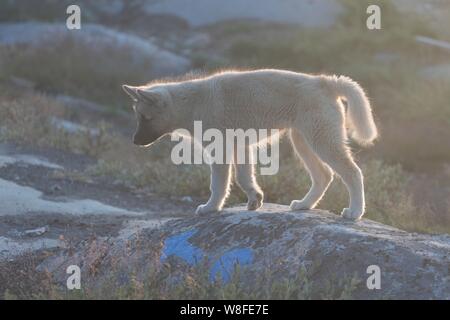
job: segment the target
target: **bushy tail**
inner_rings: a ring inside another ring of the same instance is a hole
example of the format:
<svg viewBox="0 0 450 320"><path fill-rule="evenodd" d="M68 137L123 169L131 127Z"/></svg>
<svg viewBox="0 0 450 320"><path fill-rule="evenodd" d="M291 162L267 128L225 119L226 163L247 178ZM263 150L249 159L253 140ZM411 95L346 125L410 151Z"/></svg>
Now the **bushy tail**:
<svg viewBox="0 0 450 320"><path fill-rule="evenodd" d="M350 135L355 141L362 145L371 145L378 136L378 132L373 117L370 103L363 89L359 84L348 77L344 76L333 77L333 82L336 94L340 97L344 97L346 100L348 105L347 112L347 122L348 126L351 130Z"/></svg>

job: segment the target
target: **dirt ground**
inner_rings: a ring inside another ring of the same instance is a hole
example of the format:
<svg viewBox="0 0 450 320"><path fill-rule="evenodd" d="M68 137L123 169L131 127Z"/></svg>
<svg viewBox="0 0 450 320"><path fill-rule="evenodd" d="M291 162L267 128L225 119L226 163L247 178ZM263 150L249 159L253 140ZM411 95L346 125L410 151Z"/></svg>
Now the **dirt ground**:
<svg viewBox="0 0 450 320"><path fill-rule="evenodd" d="M36 149L9 144L2 144L0 148L0 156L11 160L0 164L0 180L10 192L0 192L0 257L11 259L15 256L27 252L46 249L46 245L59 246L60 240L76 243L92 237L115 237L133 221L145 221L181 217L194 213L195 203L157 196L148 192L127 187L107 178L83 177L82 171L94 163L93 159L83 155L78 155L52 149ZM10 198L11 185L14 189L15 197Z"/></svg>

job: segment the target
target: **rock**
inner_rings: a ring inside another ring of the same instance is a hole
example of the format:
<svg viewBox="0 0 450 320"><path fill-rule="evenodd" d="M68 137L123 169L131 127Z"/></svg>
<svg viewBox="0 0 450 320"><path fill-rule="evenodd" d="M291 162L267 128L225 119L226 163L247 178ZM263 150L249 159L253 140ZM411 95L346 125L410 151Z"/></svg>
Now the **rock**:
<svg viewBox="0 0 450 320"><path fill-rule="evenodd" d="M250 285L268 268L276 278L293 277L301 267L305 269L310 281L319 287L351 277L359 278L359 283L352 294L353 298L370 299L390 298L405 299L450 299L450 237L446 235L438 236L433 235L413 234L365 219L355 223L325 211L315 210L291 212L286 205L266 204L258 212L251 212L242 207L228 209L221 213L202 217L194 216L188 218L166 221L157 227L152 223L150 227L141 228L138 233L127 232L116 238L98 239L94 243L82 242L73 253L66 251L49 258L40 265L38 269L52 271L54 278L64 282L66 266L77 263L88 280L99 284L110 276L112 264L126 275L133 273L139 276L148 275L148 270L166 264L172 265L172 271L181 271L204 260L209 265L209 276L212 281L219 274L226 282L237 261L243 268L246 282ZM366 285L368 266L377 265L381 271L381 290L369 290ZM89 277L92 272L92 264L95 264L95 276Z"/></svg>
<svg viewBox="0 0 450 320"><path fill-rule="evenodd" d="M96 24L82 24L82 32L74 32L66 28L64 24L48 23L29 22L25 23L10 23L0 24L0 44L27 44L35 46L44 45L49 45L53 42L69 39L77 43L92 47L93 54L101 55L114 50L121 52L130 52L129 63L134 63L138 65L145 65L146 61L150 61L152 67L149 71L149 76L162 76L182 73L188 70L190 66L190 61L186 58L163 49L159 47L151 41L147 40L135 35L119 31Z"/></svg>
<svg viewBox="0 0 450 320"><path fill-rule="evenodd" d="M63 243L55 239L40 238L37 240L31 240L25 241L21 240L17 240L0 236L0 260L14 261L15 257L31 252L41 250L46 250L54 248L60 248L65 247Z"/></svg>
<svg viewBox="0 0 450 320"><path fill-rule="evenodd" d="M58 193L58 192L62 191L62 189L60 185L56 184L55 184L51 186L50 191L50 192L54 194L54 193Z"/></svg>
<svg viewBox="0 0 450 320"><path fill-rule="evenodd" d="M130 216L142 216L144 212L131 211L123 208L113 206L91 199L80 199L60 198L56 199L44 198L42 192L31 187L19 185L11 181L0 178L0 201L1 205L0 216L10 216L33 213L34 212L67 214L77 216L85 215Z"/></svg>
<svg viewBox="0 0 450 320"><path fill-rule="evenodd" d="M181 198L181 201L192 203L193 201L192 197L188 196L185 196Z"/></svg>
<svg viewBox="0 0 450 320"><path fill-rule="evenodd" d="M46 159L32 155L24 154L11 154L5 153L7 154L0 154L0 168L5 166L12 165L16 164L24 166L41 166L52 169L64 169L63 167L57 164L51 162ZM20 180L20 177L15 178L15 180Z"/></svg>
<svg viewBox="0 0 450 320"><path fill-rule="evenodd" d="M184 41L184 45L189 48L198 48L207 47L211 42L211 36L205 33L195 33L190 36Z"/></svg>
<svg viewBox="0 0 450 320"><path fill-rule="evenodd" d="M15 86L20 89L28 91L32 91L35 89L36 85L35 83L27 79L21 78L22 77L11 76L9 80L12 85Z"/></svg>
<svg viewBox="0 0 450 320"><path fill-rule="evenodd" d="M23 234L24 236L33 237L40 236L49 231L49 226L46 226L42 227L29 230L24 231Z"/></svg>
<svg viewBox="0 0 450 320"><path fill-rule="evenodd" d="M94 137L98 136L100 132L98 129L94 128L89 128L80 124L67 120L61 119L56 117L52 117L51 119L51 123L58 129L66 132L70 134L87 133L92 136Z"/></svg>
<svg viewBox="0 0 450 320"><path fill-rule="evenodd" d="M107 111L106 107L90 101L80 98L70 96L61 94L59 94L53 97L60 102L66 107L73 110L78 111L80 110L99 114L104 114L109 111Z"/></svg>
<svg viewBox="0 0 450 320"><path fill-rule="evenodd" d="M439 48L448 51L446 52L450 52L450 42L446 41L438 40L433 38L422 36L416 36L416 41L423 44L427 45L431 47Z"/></svg>

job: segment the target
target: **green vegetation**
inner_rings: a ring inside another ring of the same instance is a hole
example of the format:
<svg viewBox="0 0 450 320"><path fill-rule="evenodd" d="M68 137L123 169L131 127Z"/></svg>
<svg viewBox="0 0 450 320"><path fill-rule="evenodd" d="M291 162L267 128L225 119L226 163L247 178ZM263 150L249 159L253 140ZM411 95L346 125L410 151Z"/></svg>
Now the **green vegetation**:
<svg viewBox="0 0 450 320"><path fill-rule="evenodd" d="M2 95L0 102L0 126L2 129L0 133L0 141L15 141L24 144L39 146L53 147L78 153L83 153L92 156L97 156L109 149L112 138L108 132L107 134L108 126L104 121L98 124L95 132L91 130L81 131L77 133L70 133L54 125L52 121L56 118L62 118L66 115L67 111L62 104L43 94L18 92L4 87L0 87L0 91Z"/></svg>
<svg viewBox="0 0 450 320"><path fill-rule="evenodd" d="M49 273L36 273L34 268L24 266L20 269L25 271L20 275L21 279L7 280L0 287L0 299L12 300L19 299L50 299L54 300L75 299L88 300L105 299L120 300L143 299L161 299L166 300L191 299L195 300L216 299L222 300L235 299L265 300L270 299L277 300L296 299L300 300L315 299L352 299L354 292L358 289L362 282L357 275L346 275L338 279L313 280L311 271L301 267L297 273L286 277L277 276L269 267L255 276L255 280L248 284L248 272L245 267L236 264L229 280L225 281L218 275L214 280L210 280L208 267L206 263L201 262L182 273L176 273L172 271L169 265L162 265L149 271L143 276L138 277L136 272L124 271L126 272L114 271L99 284L89 285L89 280L85 280L85 285L79 290L69 290L54 281ZM3 263L0 267L0 275L5 273L14 266ZM18 283L31 284L25 291ZM112 266L110 270L116 270Z"/></svg>
<svg viewBox="0 0 450 320"><path fill-rule="evenodd" d="M0 67L3 78L16 77L27 79L35 83L38 90L51 93L55 92L88 99L101 103L110 108L122 108L129 103L129 98L121 91L121 85L125 83L147 83L151 72L151 63L149 59L140 63L134 63L132 49L125 46L93 48L91 43L78 39L76 35L63 35L59 37L45 40L46 42L39 45L24 45L0 46Z"/></svg>

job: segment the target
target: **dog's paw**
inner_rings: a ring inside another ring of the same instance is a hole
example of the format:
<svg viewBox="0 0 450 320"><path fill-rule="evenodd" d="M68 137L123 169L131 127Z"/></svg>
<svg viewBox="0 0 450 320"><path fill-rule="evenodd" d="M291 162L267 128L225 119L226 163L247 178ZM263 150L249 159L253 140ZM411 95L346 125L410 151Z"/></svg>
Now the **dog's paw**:
<svg viewBox="0 0 450 320"><path fill-rule="evenodd" d="M219 212L220 210L219 208L211 206L207 204L203 204L203 205L198 206L196 210L196 214L201 215L207 214L210 213Z"/></svg>
<svg viewBox="0 0 450 320"><path fill-rule="evenodd" d="M353 211L348 208L344 208L341 214L341 215L343 218L356 221L356 220L360 220L364 213L360 211Z"/></svg>
<svg viewBox="0 0 450 320"><path fill-rule="evenodd" d="M300 200L293 200L290 205L290 210L294 211L301 210L307 210L311 209L311 206L308 205L304 202Z"/></svg>
<svg viewBox="0 0 450 320"><path fill-rule="evenodd" d="M250 211L254 211L259 209L263 204L263 196L261 193L257 193L254 197L248 199L247 208Z"/></svg>

